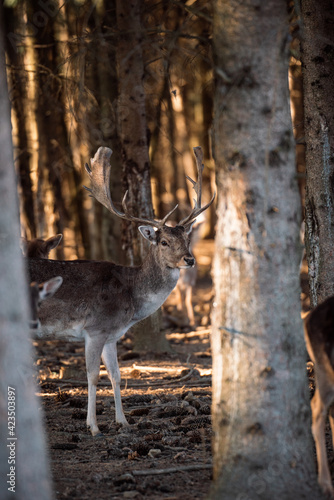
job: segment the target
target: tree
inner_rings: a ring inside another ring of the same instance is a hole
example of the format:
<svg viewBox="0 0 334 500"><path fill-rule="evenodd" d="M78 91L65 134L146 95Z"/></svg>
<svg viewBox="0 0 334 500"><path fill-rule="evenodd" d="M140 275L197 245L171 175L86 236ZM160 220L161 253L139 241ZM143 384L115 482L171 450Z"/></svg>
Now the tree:
<svg viewBox="0 0 334 500"><path fill-rule="evenodd" d="M18 208L12 149L9 101L6 80L4 50L1 25L0 50L1 63L0 68L0 110L2 118L2 124L0 132L0 173L1 177L0 194L0 314L0 381L0 425L2 438L0 452L0 490L3 499L13 498L13 493L18 500L33 499L47 500L51 498L51 489L41 416L38 408L33 380L33 361L28 330L28 308L27 304L25 272L19 245L19 229ZM0 12L0 20L2 24L2 6Z"/></svg>
<svg viewBox="0 0 334 500"><path fill-rule="evenodd" d="M306 158L306 189L305 212L306 231L305 236L307 257L309 269L310 297L311 306L315 306L329 296L334 294L334 254L333 250L334 232L334 200L333 195L334 161L334 69L333 61L334 47L333 17L334 19L333 3L329 0L306 0L301 2L302 12L302 56L304 95L305 123Z"/></svg>
<svg viewBox="0 0 334 500"><path fill-rule="evenodd" d="M294 145L288 101L288 19L285 2L272 0L264 3L216 0L214 18L214 53L216 68L214 143L219 198L214 275L216 297L213 318L212 344L213 352L213 395L214 473L215 485L212 498L237 499L300 498L321 497L316 480L310 428L309 402L305 364L306 355L300 316L299 267L301 252L299 240L300 208L294 163Z"/></svg>
<svg viewBox="0 0 334 500"><path fill-rule="evenodd" d="M153 211L151 199L150 168L148 149L148 132L146 118L144 82L144 67L142 53L142 38L140 0L135 0L129 3L125 3L121 0L117 0L116 7L118 28L120 32L117 54L119 91L118 116L118 134L121 147L121 151L123 174L123 183L128 194L127 205L130 213L146 218L153 218ZM161 351L170 349L164 334L160 328L160 311L158 311L134 328L136 334L134 341L135 349L140 350L145 349ZM140 235L135 224L126 222L123 234L123 247L127 256L128 264L133 264L142 258L148 250L147 243Z"/></svg>

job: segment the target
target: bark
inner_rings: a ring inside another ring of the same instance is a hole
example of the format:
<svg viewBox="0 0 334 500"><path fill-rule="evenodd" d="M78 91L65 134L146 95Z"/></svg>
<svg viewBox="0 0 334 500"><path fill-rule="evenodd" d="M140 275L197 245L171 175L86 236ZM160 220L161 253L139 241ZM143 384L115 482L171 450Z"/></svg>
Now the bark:
<svg viewBox="0 0 334 500"><path fill-rule="evenodd" d="M28 334L28 310L26 292L25 272L19 244L19 230L18 207L12 148L10 114L6 81L2 21L2 4L0 10L1 35L0 40L0 110L2 121L0 132L0 174L1 178L0 191L0 307L0 428L1 441L0 452L0 484L1 498L5 500L14 497L19 500L32 499L49 500L52 496L41 415L35 395L36 388L33 379L33 363L31 343ZM8 402L12 403L9 411L15 412L15 426L9 425L14 423L13 419L9 420L9 416L14 416L8 413ZM7 488L14 487L15 494ZM12 472L12 477L6 476ZM12 480L13 484L6 482Z"/></svg>
<svg viewBox="0 0 334 500"><path fill-rule="evenodd" d="M140 13L141 0L133 0L129 3L117 0L116 5L117 24L119 32L119 40L117 54L119 95L118 106L118 134L121 150L124 192L128 191L127 205L130 213L137 214L145 218L153 218L153 211L151 199L150 168L148 149L148 131L146 119L145 94L143 82L144 78L144 69L142 53L143 32L141 24ZM163 333L160 329L160 315L158 311L135 327L134 344L135 349L140 350L145 349L161 351L171 349ZM123 236L123 248L129 264L138 263L148 251L146 241L140 236L136 225L127 222Z"/></svg>
<svg viewBox="0 0 334 500"><path fill-rule="evenodd" d="M17 45L13 43L10 36L6 36L6 52L11 66L9 71L11 103L15 114L16 129L17 135L17 149L16 153L17 169L19 174L21 203L22 205L22 214L29 232L28 237L33 238L37 237L34 211L34 203L30 173L30 162L31 156L29 151L27 130L26 126L27 120L27 111L28 107L27 94L28 76L25 70L22 51L19 50ZM21 3L16 9L10 8L4 9L6 31L8 35L13 35L14 31L24 32L24 26L22 21L24 14L24 7Z"/></svg>
<svg viewBox="0 0 334 500"><path fill-rule="evenodd" d="M310 428L310 409L305 364L306 356L300 316L299 266L301 251L299 240L300 208L294 161L294 144L288 100L288 23L285 1L271 0L264 3L253 0L248 2L216 0L214 18L214 43L216 74L214 141L219 200L214 270L215 294L212 337L213 367L214 488L211 498L267 500L271 498L294 499L321 498L316 479Z"/></svg>
<svg viewBox="0 0 334 500"><path fill-rule="evenodd" d="M112 199L119 202L121 201L122 184L122 177L121 173L122 169L120 154L119 141L117 134L117 125L115 115L115 109L118 96L118 87L116 65L116 48L115 44L106 40L103 28L106 25L110 29L114 31L117 25L116 21L115 2L108 2L108 8L100 8L100 18L96 20L98 36L98 66L99 86L98 97L100 114L99 121L101 134L103 139L102 144L112 148L113 152L112 158L113 166L111 173L111 180L110 187ZM123 254L120 244L121 238L121 220L111 216L107 210L103 208L102 223L102 236L103 258L107 260L112 260L115 262L122 262Z"/></svg>
<svg viewBox="0 0 334 500"><path fill-rule="evenodd" d="M304 89L305 129L306 153L306 199L305 203L306 241L306 249L309 268L310 300L313 307L334 293L334 254L333 250L334 230L334 197L333 193L334 175L334 37L333 25L334 11L333 1L328 0L303 0L301 4L302 10L302 54Z"/></svg>
<svg viewBox="0 0 334 500"><path fill-rule="evenodd" d="M64 186L62 177L64 173L66 162L65 156L66 142L66 132L63 119L64 111L60 97L62 90L62 83L57 70L57 45L55 41L54 26L55 18L51 17L43 30L37 30L35 36L38 47L36 52L38 92L36 106L39 152L38 160L39 188L43 193L38 200L38 211L41 215L44 211L44 206L47 202L47 189L51 193L53 206L52 210L54 215L54 233L64 233L64 229L69 221L69 214L65 205ZM29 7L29 15L38 10L38 2L34 1ZM64 258L63 245L57 248L58 258ZM39 236L42 236L45 230L43 226L39 227Z"/></svg>

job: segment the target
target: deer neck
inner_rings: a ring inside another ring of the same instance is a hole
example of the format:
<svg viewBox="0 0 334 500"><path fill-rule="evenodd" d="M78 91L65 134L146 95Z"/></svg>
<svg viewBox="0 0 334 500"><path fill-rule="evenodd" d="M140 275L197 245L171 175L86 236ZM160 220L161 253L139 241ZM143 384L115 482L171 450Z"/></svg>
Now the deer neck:
<svg viewBox="0 0 334 500"><path fill-rule="evenodd" d="M160 262L155 253L154 249L150 249L148 255L139 269L140 271L136 278L137 282L134 288L134 300L135 312L133 318L134 322L141 320L155 312L165 301L175 287L179 277L180 269L172 269Z"/></svg>
<svg viewBox="0 0 334 500"><path fill-rule="evenodd" d="M147 256L141 266L141 278L147 285L148 290L168 289L170 293L176 285L181 271L177 268L169 268L166 264L159 256L156 251L156 246L151 245Z"/></svg>

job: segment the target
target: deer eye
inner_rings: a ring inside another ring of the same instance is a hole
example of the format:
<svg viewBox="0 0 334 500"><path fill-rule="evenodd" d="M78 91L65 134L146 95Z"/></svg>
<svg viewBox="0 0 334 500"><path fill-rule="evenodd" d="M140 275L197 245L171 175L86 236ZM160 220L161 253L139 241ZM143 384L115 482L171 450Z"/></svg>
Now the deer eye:
<svg viewBox="0 0 334 500"><path fill-rule="evenodd" d="M164 240L162 240L161 243L162 246L168 246L168 243Z"/></svg>

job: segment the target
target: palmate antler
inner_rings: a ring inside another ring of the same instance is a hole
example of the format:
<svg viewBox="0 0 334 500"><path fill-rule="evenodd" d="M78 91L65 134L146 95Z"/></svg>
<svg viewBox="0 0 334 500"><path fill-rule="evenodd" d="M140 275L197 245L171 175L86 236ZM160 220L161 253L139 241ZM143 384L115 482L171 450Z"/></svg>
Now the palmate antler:
<svg viewBox="0 0 334 500"><path fill-rule="evenodd" d="M164 218L160 220L144 218L139 218L132 215L127 211L126 203L127 191L122 199L122 205L124 212L117 210L112 201L110 191L110 173L111 171L110 158L112 154L112 149L105 147L100 147L93 158L90 160L91 168L86 162L85 167L91 181L91 188L84 186L94 198L107 208L113 214L121 218L129 221L143 223L159 228L163 227L171 214L178 208L177 204ZM198 147L193 149L196 159L198 174L198 181L196 182L187 176L192 183L197 196L197 202L195 199L195 207L187 217L177 224L179 226L190 227L198 215L208 208L215 198L215 194L209 203L201 208L202 173L204 166L202 163L203 155L201 148Z"/></svg>
<svg viewBox="0 0 334 500"><path fill-rule="evenodd" d="M125 220L147 224L158 228L164 226L169 216L175 211L178 206L177 204L163 219L158 220L147 218L139 218L132 215L127 211L126 202L128 191L126 191L122 201L122 205L124 213L117 210L112 201L110 191L110 173L111 171L110 158L112 154L112 149L105 147L100 147L93 158L90 161L92 169L86 162L85 167L87 172L91 180L91 188L84 186L89 192L91 197L93 197L108 209L113 214Z"/></svg>

